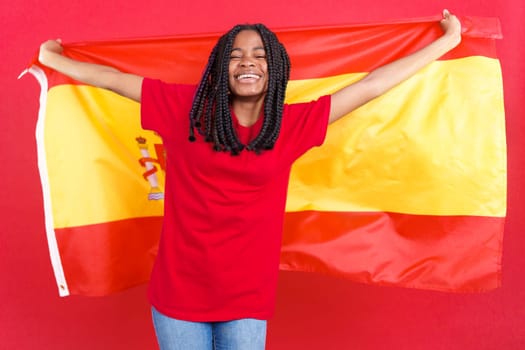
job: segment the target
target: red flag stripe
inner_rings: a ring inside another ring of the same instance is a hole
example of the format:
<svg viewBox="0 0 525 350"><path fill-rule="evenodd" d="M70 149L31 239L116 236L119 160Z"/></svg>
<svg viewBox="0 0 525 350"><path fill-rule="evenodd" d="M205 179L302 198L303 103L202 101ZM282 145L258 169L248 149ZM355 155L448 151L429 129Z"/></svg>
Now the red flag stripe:
<svg viewBox="0 0 525 350"><path fill-rule="evenodd" d="M149 280L151 270L155 258L162 225L162 217L145 217L92 225L55 229L57 241L63 265L64 273L70 294L78 295L99 296L106 295L144 283Z"/></svg>
<svg viewBox="0 0 525 350"><path fill-rule="evenodd" d="M277 34L286 47L291 57L292 65L291 80L327 77L354 72L367 72L386 63L406 55L428 44L443 33L436 18L417 21L403 22L386 26L378 24L342 27L309 28L276 30ZM197 83L201 75L212 47L220 34L207 34L114 41L66 44L64 54L75 59L113 66L123 71L179 83ZM501 36L499 22L495 19L465 17L462 20L465 26L463 39L461 45L440 59L455 59L475 55L496 58L496 48L493 38ZM68 78L47 71L51 86L75 82ZM312 54L311 46L317 48Z"/></svg>
<svg viewBox="0 0 525 350"><path fill-rule="evenodd" d="M504 218L498 217L463 216L438 216L377 212L329 212L305 211L285 214L285 233L281 255L281 268L285 270L324 272L333 275L339 275L359 282L459 292L486 291L500 286L500 260L502 245L501 236L493 233L503 231ZM371 261L376 268L376 272L372 268ZM483 243L473 245L473 241Z"/></svg>
<svg viewBox="0 0 525 350"><path fill-rule="evenodd" d="M505 218L464 216L432 216L377 212L325 212L310 211L285 213L285 233L281 256L281 270L313 271L342 276L360 282L439 290L467 292L493 289L500 285L500 260L486 258L500 256L501 240L492 232L501 232ZM64 266L64 272L71 294L90 295L106 295L147 281L156 253L162 217L150 217L125 220L94 225L56 229L56 235ZM371 261L384 261L373 265L382 267L374 274L367 265ZM418 247L423 248L400 252L391 247ZM486 244L475 246L471 245L472 235ZM110 251L113 255L116 251L123 253L119 256L105 257ZM397 243L407 239L412 242L409 246ZM120 249L110 249L108 245L117 245ZM421 251L428 251L429 255L421 255ZM365 246L367 241L371 242L370 247ZM389 256L393 250L397 256ZM301 265L290 261L300 261ZM383 245L390 248L381 249Z"/></svg>

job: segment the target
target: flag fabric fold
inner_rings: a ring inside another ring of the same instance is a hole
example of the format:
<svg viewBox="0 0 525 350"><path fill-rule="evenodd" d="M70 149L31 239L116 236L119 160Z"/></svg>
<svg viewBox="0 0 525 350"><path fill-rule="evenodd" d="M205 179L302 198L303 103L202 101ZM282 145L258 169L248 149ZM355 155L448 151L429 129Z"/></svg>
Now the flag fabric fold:
<svg viewBox="0 0 525 350"><path fill-rule="evenodd" d="M435 290L468 292L489 290L500 286L503 227L506 213L506 146L501 73L494 41L501 38L499 22L492 18L461 17L464 31L461 45L392 90L331 125L324 145L305 154L293 166L288 193L281 258L282 270L322 272L368 283ZM141 129L138 103L101 89L81 84L35 63L27 70L38 79L42 87L37 133L38 159L43 189L47 236L59 294L104 295L147 282L156 253L162 222L165 153L159 135ZM287 103L307 101L335 91L377 67L415 51L442 35L437 17L357 25L284 29L275 31L291 56L292 72L286 98ZM64 55L84 61L114 66L120 70L172 82L197 84L218 34L193 35L68 44L64 45Z"/></svg>

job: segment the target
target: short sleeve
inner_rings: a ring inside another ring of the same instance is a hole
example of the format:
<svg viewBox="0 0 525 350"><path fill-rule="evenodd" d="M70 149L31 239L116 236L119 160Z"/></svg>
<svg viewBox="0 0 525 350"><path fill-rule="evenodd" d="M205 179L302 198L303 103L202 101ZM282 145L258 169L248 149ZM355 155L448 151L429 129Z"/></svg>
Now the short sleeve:
<svg viewBox="0 0 525 350"><path fill-rule="evenodd" d="M177 120L188 117L190 111L195 90L195 85L170 84L159 80L145 78L142 84L141 107L141 124L144 129L152 130L158 132L161 136L165 136L171 132L177 124Z"/></svg>
<svg viewBox="0 0 525 350"><path fill-rule="evenodd" d="M310 102L285 105L285 110L283 114L283 128L282 132L283 142L286 142L292 150L294 158L297 158L313 147L322 145L326 136L329 118L331 99L330 94L319 98L318 100Z"/></svg>

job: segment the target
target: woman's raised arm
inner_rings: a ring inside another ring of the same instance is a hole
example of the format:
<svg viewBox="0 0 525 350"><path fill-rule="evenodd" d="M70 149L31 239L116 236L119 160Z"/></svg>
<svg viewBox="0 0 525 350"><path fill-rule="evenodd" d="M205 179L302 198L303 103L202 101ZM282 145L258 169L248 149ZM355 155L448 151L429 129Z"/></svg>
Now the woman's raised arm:
<svg viewBox="0 0 525 350"><path fill-rule="evenodd" d="M440 38L414 53L378 68L371 72L359 81L343 88L332 95L332 99L330 115L330 123L338 119L371 100L381 95L400 83L413 75L428 64L437 59L458 45L461 40L461 24L457 18L446 10L443 10L443 18L440 23L444 33Z"/></svg>
<svg viewBox="0 0 525 350"><path fill-rule="evenodd" d="M63 48L59 40L50 40L43 43L40 47L39 58L39 62L46 66L74 79L83 83L113 91L123 96L134 100L140 103L143 77L136 75L122 72L112 67L79 61L66 57L62 55Z"/></svg>

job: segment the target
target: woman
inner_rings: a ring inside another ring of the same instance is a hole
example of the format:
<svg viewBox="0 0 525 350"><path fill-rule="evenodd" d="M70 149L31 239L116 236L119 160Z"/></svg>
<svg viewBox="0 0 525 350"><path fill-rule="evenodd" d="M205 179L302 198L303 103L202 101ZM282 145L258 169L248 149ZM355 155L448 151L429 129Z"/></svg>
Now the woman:
<svg viewBox="0 0 525 350"><path fill-rule="evenodd" d="M62 49L59 41L49 41L42 44L39 57L41 63L81 82L110 90L141 103L141 121L144 128L154 130L162 136L167 155L164 223L158 254L152 273L148 295L151 303L155 328L161 349L265 349L266 319L272 316L274 308L283 217L290 168L295 159L311 148L322 144L328 125L403 81L460 43L461 27L457 18L445 10L441 24L444 34L434 42L412 54L375 70L359 81L313 102L289 105L283 103L290 67L288 55L273 33L262 25L238 25L221 37L210 55L208 64L198 87L165 83L116 70L110 67L75 61L61 55Z"/></svg>

